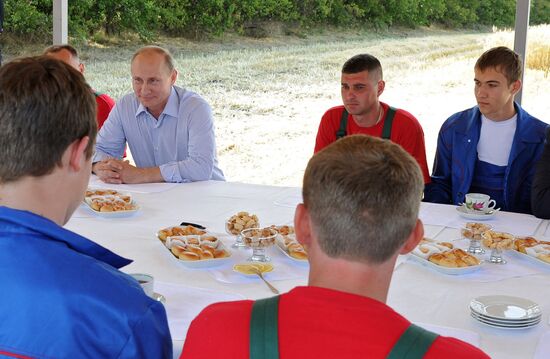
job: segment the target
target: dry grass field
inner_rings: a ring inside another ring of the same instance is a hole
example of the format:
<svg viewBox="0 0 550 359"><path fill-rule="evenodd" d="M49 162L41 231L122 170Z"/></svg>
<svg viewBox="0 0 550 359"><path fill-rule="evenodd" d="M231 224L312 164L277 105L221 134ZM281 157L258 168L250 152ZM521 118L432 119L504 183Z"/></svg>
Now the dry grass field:
<svg viewBox="0 0 550 359"><path fill-rule="evenodd" d="M386 89L380 99L394 106L406 109L419 119L425 132L428 162L433 163L438 130L443 121L453 113L475 105L473 93L473 67L477 58L484 50L497 45L513 46L513 33L509 31L493 32L463 32L434 29L393 31L383 34L356 32L330 32L305 38L278 36L260 40L227 38L214 42L199 43L170 39L159 43L173 51L180 74L178 84L199 93L208 100L214 110L219 160L228 180L262 184L299 186L305 166L312 153L319 120L326 109L340 103L339 85L341 64L356 53L367 52L379 57L383 66ZM545 121L550 122L550 104L548 100L550 85L550 25L530 28L528 48L532 56L528 58L524 83L523 104L527 111ZM138 45L109 46L93 46L82 49L87 78L93 87L116 98L131 90L129 70L129 58Z"/></svg>

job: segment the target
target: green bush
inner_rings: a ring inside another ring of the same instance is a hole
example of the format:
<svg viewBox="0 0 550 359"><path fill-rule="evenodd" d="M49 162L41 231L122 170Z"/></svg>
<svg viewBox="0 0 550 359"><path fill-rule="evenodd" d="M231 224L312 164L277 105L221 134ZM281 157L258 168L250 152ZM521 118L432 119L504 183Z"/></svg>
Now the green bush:
<svg viewBox="0 0 550 359"><path fill-rule="evenodd" d="M307 0L83 0L69 0L69 32L72 37L85 40L99 33L114 35L129 32L136 33L143 39L149 39L160 33L197 38L220 35L228 31L240 32L247 23L259 21L275 21L300 24L304 26L328 24L347 28L351 26L379 28L395 25L403 25L411 27L422 25L441 24L451 27L482 25L509 27L514 24L516 0ZM36 39L51 38L52 20L52 0L5 0L5 30L25 38ZM531 24L550 23L550 0L532 0Z"/></svg>
<svg viewBox="0 0 550 359"><path fill-rule="evenodd" d="M27 38L31 40L44 40L47 36L51 38L52 28L52 11L51 0L48 8L48 1L42 0L33 1L13 0L4 0L4 7L5 20L4 25L4 31Z"/></svg>

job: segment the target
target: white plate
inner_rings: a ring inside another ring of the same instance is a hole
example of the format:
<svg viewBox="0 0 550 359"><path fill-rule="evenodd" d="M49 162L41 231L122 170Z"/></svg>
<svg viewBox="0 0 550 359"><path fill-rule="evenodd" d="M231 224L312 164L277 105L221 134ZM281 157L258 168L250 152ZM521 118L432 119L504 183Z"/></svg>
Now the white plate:
<svg viewBox="0 0 550 359"><path fill-rule="evenodd" d="M205 259L193 261L189 260L185 260L177 258L170 250L169 248L166 248L169 252L172 257L180 264L188 268L198 269L203 268L207 268L221 265L227 263L231 260L232 253L220 240L217 249L225 249L229 254L227 257L221 258Z"/></svg>
<svg viewBox="0 0 550 359"><path fill-rule="evenodd" d="M520 252L516 250L513 250L509 252L512 252L517 256L531 262L535 264L537 264L547 268L550 269L550 263L548 263L533 256Z"/></svg>
<svg viewBox="0 0 550 359"><path fill-rule="evenodd" d="M459 206L455 208L461 217L468 219L477 220L486 220L490 219L494 217L498 211L499 210L495 210L490 213L480 212L479 213L470 211L464 206Z"/></svg>
<svg viewBox="0 0 550 359"><path fill-rule="evenodd" d="M133 215L138 212L140 208L139 207L135 201L133 199L131 202L135 207L135 209L131 210L118 211L108 212L102 212L94 210L91 206L91 198L87 197L84 201L86 208L87 208L96 215L101 217L108 218L115 218L128 217Z"/></svg>
<svg viewBox="0 0 550 359"><path fill-rule="evenodd" d="M285 255L286 256L292 260L298 263L304 264L308 264L309 263L307 258L303 259L301 259L295 258L290 255L286 249L282 238L281 235L278 235L276 239L276 245Z"/></svg>
<svg viewBox="0 0 550 359"><path fill-rule="evenodd" d="M477 313L471 310L471 315L486 322L492 323L496 325L511 326L523 326L536 324L541 321L542 315L531 319L523 320L517 320L511 321L513 320L496 319L489 317L484 316Z"/></svg>
<svg viewBox="0 0 550 359"><path fill-rule="evenodd" d="M523 321L536 318L541 315L541 309L539 305L531 300L518 297L499 295L494 295L490 296L481 296L473 299L470 303L470 309L480 315L496 319L511 321Z"/></svg>
<svg viewBox="0 0 550 359"><path fill-rule="evenodd" d="M471 273L476 271L480 269L483 262L480 262L480 264L473 266L453 268L445 267L438 265L413 253L411 253L410 258L425 266L433 269L444 274L453 275L461 275Z"/></svg>
<svg viewBox="0 0 550 359"><path fill-rule="evenodd" d="M472 318L473 318L480 323L481 323L488 326L499 329L514 330L523 330L528 329L537 325L538 325L539 322L538 322L534 324L522 326L505 326L494 324L492 323L479 318L472 313Z"/></svg>

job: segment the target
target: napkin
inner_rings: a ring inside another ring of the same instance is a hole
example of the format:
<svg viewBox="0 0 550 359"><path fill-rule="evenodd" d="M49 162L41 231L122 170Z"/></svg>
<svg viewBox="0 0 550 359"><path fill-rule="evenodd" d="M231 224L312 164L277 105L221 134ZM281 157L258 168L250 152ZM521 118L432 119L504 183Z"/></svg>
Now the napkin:
<svg viewBox="0 0 550 359"><path fill-rule="evenodd" d="M548 331L542 335L539 340L534 357L532 358L535 359L546 359L550 357L550 331Z"/></svg>
<svg viewBox="0 0 550 359"><path fill-rule="evenodd" d="M461 340L479 348L480 346L480 335L475 332L467 330L436 325L432 324L422 323L416 322L415 324L425 329L433 332L440 335L448 337L453 337Z"/></svg>
<svg viewBox="0 0 550 359"><path fill-rule="evenodd" d="M207 306L213 303L227 301L243 300L246 297L239 295L193 287L162 282L155 281L155 292L161 294L166 298L165 307L167 313L168 323L173 340L184 340L192 320Z"/></svg>

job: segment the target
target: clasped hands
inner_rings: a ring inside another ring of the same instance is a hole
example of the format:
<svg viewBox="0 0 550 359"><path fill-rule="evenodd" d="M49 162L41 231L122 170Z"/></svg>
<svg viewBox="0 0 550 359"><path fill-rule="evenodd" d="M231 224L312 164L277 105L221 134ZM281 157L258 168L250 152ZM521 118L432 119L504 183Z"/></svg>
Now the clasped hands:
<svg viewBox="0 0 550 359"><path fill-rule="evenodd" d="M93 164L92 170L103 182L115 184L130 183L139 183L143 182L140 169L130 164L128 160L123 160L111 158Z"/></svg>

